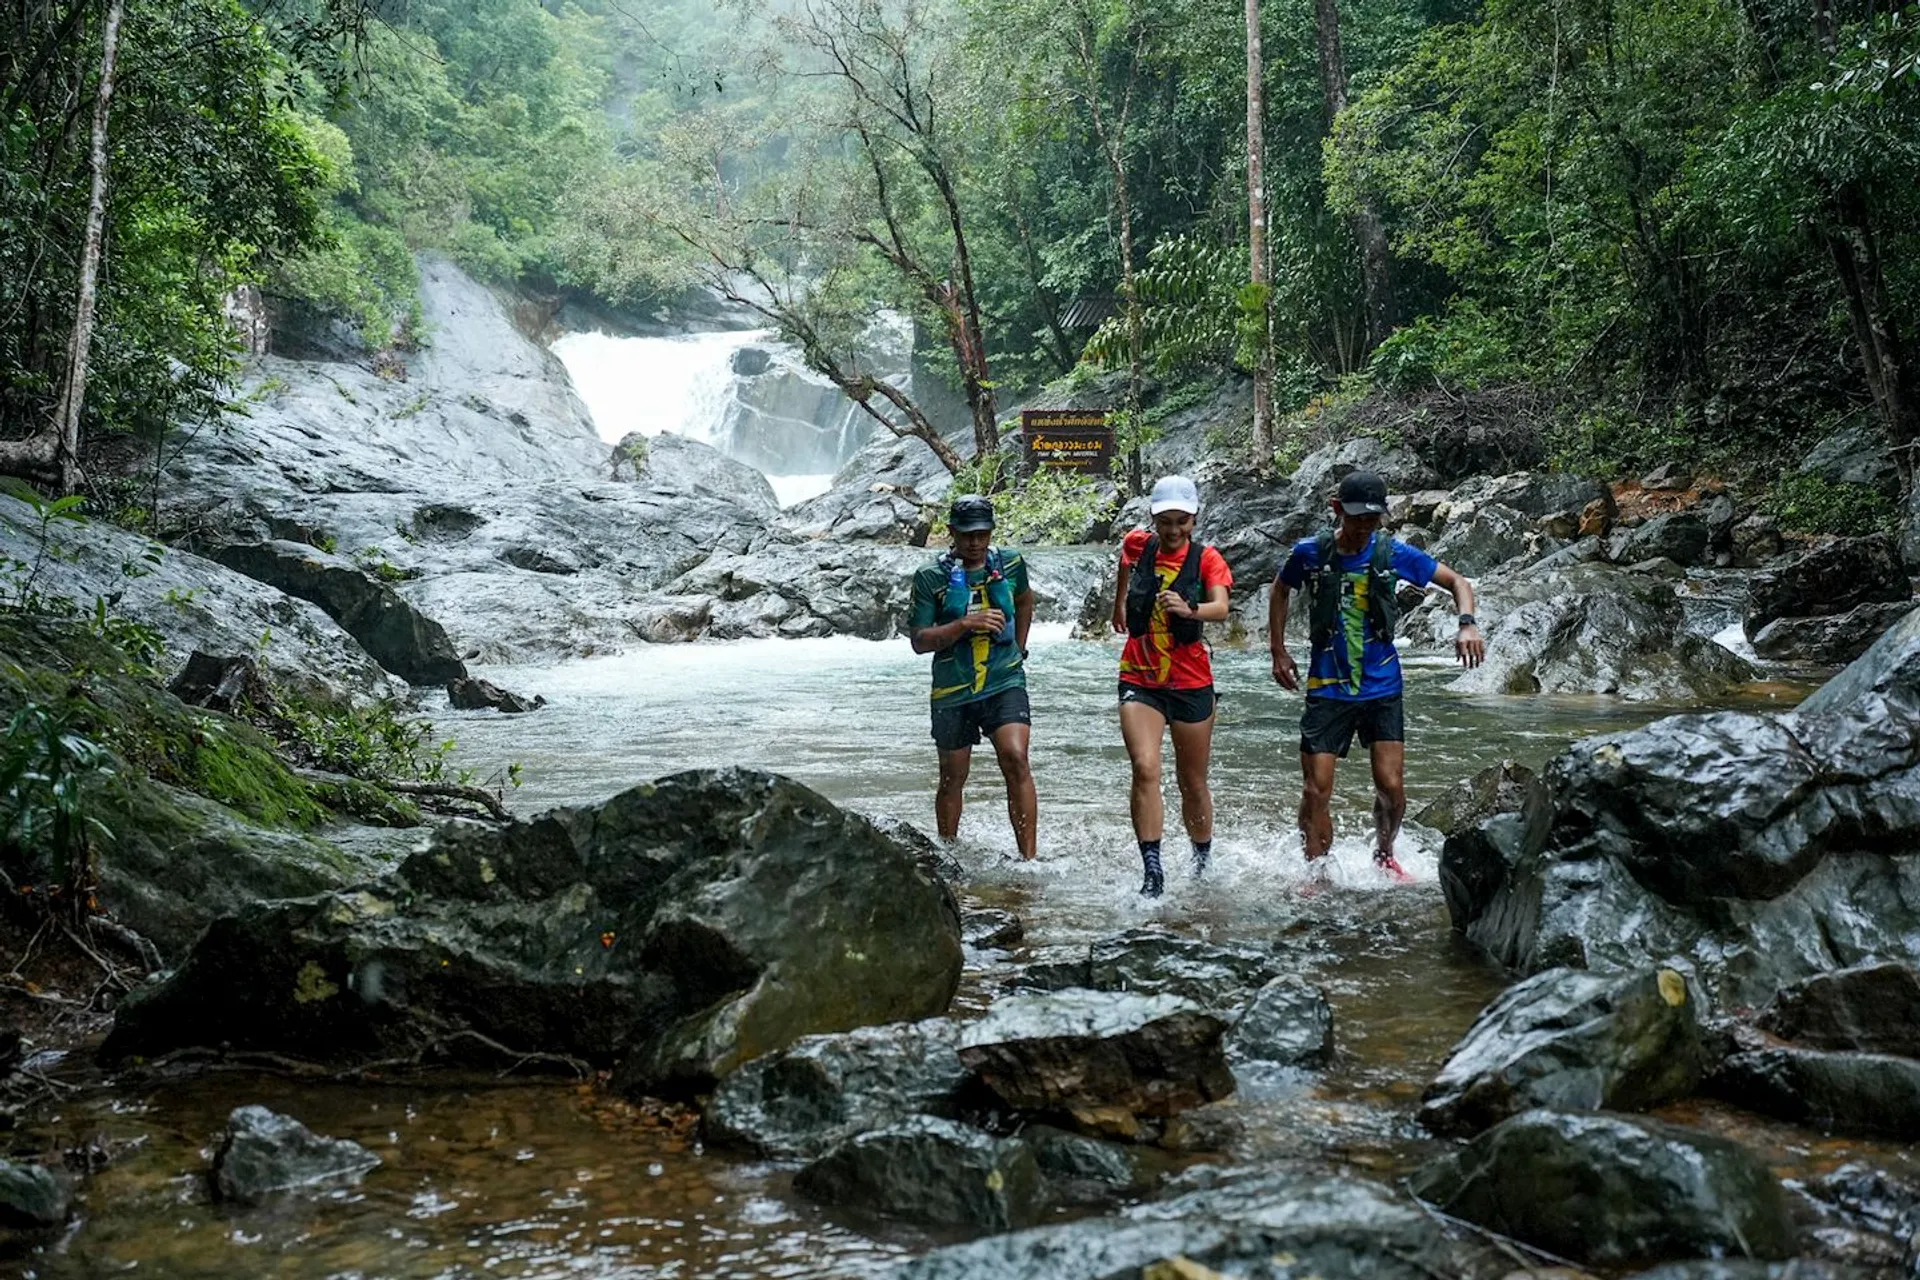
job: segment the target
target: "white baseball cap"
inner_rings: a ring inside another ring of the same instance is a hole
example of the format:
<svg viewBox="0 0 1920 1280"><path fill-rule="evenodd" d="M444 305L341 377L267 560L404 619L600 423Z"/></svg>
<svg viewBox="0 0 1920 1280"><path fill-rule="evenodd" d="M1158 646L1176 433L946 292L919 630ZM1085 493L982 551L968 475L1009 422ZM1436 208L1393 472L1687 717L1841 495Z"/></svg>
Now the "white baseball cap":
<svg viewBox="0 0 1920 1280"><path fill-rule="evenodd" d="M1155 483L1150 496L1150 514L1157 515L1168 510L1197 514L1199 507L1199 495L1194 481L1184 476L1172 475L1161 478Z"/></svg>

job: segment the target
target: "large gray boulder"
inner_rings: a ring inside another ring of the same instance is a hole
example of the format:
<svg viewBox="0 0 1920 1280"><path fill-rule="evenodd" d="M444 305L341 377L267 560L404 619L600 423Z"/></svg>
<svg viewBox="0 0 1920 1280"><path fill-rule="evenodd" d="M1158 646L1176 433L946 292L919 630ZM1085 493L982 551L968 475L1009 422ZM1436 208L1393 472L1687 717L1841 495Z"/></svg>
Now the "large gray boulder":
<svg viewBox="0 0 1920 1280"><path fill-rule="evenodd" d="M1531 1110L1500 1123L1459 1151L1421 1169L1410 1188L1440 1210L1576 1261L1612 1266L1737 1253L1764 1259L1791 1257L1796 1242L1783 1189L1761 1160L1732 1141L1672 1125L1634 1117Z"/></svg>
<svg viewBox="0 0 1920 1280"><path fill-rule="evenodd" d="M657 492L700 494L718 497L760 517L771 519L780 509L773 489L762 472L704 443L668 432L645 439L644 456L635 479Z"/></svg>
<svg viewBox="0 0 1920 1280"><path fill-rule="evenodd" d="M1235 1085L1221 1045L1227 1022L1192 1003L1174 996L1068 990L1046 995L1012 997L996 1003L984 1018L965 1029L957 1049L961 1060L998 1103L1009 1110L1096 1135L1135 1141L1153 1141L1171 1116L1230 1095Z"/></svg>
<svg viewBox="0 0 1920 1280"><path fill-rule="evenodd" d="M220 1199L247 1205L258 1204L275 1193L332 1187L355 1183L382 1163L381 1158L356 1142L319 1136L293 1118L253 1104L234 1109L213 1162L212 1186Z"/></svg>
<svg viewBox="0 0 1920 1280"><path fill-rule="evenodd" d="M1878 492L1890 502L1899 499L1901 486L1899 469L1881 434L1870 422L1858 422L1834 432L1816 444L1799 465L1799 474L1817 476L1832 484L1860 485Z"/></svg>
<svg viewBox="0 0 1920 1280"><path fill-rule="evenodd" d="M787 779L738 769L680 774L631 789L597 806L561 810L500 829L446 828L389 881L351 892L251 906L214 922L171 978L123 1005L105 1051L114 1056L155 1053L183 1045L227 1043L344 1065L389 1059L617 1066L616 1085L635 1092L682 1094L708 1090L722 1076L803 1036L944 1013L962 965L957 912L948 891L870 824Z"/></svg>
<svg viewBox="0 0 1920 1280"><path fill-rule="evenodd" d="M1681 975L1669 968L1606 975L1556 968L1519 983L1483 1010L1426 1092L1420 1121L1435 1132L1468 1136L1534 1106L1564 1111L1645 1110L1691 1095L1706 1075L1707 1059L1693 1002Z"/></svg>
<svg viewBox="0 0 1920 1280"><path fill-rule="evenodd" d="M1279 957L1267 948L1243 944L1217 944L1162 929L1133 929L1090 943L1085 986L1096 990L1182 997L1210 1010L1225 1011L1243 1005L1249 993L1281 974L1283 967Z"/></svg>
<svg viewBox="0 0 1920 1280"><path fill-rule="evenodd" d="M72 1206L72 1189L66 1176L44 1165L0 1158L0 1228L32 1231L56 1228L66 1221Z"/></svg>
<svg viewBox="0 0 1920 1280"><path fill-rule="evenodd" d="M1334 1019L1331 1007L1321 990L1296 975L1281 975L1271 980L1249 999L1228 1034L1225 1047L1230 1062L1239 1065L1258 1063L1289 1067L1315 1067L1325 1065L1332 1057L1334 1046Z"/></svg>
<svg viewBox="0 0 1920 1280"><path fill-rule="evenodd" d="M1913 588L1896 542L1886 537L1832 540L1807 551L1780 566L1755 574L1749 581L1747 606L1742 620L1745 633L1751 641L1774 619L1830 616L1845 613L1862 604L1909 601Z"/></svg>
<svg viewBox="0 0 1920 1280"><path fill-rule="evenodd" d="M1654 516L1641 525L1615 535L1617 541L1610 547L1612 559L1621 564L1635 564L1654 559L1665 559L1683 567L1699 565L1708 561L1712 538L1708 522L1699 515L1689 512L1672 512Z"/></svg>
<svg viewBox="0 0 1920 1280"><path fill-rule="evenodd" d="M1428 550L1438 560L1471 577L1476 577L1522 556L1536 557L1554 549L1558 545L1536 528L1535 519L1501 503L1489 501L1475 506L1463 506L1451 514L1438 538Z"/></svg>
<svg viewBox="0 0 1920 1280"><path fill-rule="evenodd" d="M1530 971L1561 964L1584 968L1634 967L1677 955L1689 959L1711 993L1735 1006L1758 1007L1789 982L1874 959L1914 962L1920 933L1920 860L1908 856L1920 827L1920 700L1913 697L1920 663L1920 625L1904 623L1795 712L1777 716L1729 712L1668 718L1637 731L1583 740L1556 759L1546 772L1551 797L1487 819L1443 853L1443 875L1455 924L1503 962Z"/></svg>
<svg viewBox="0 0 1920 1280"><path fill-rule="evenodd" d="M1448 1235L1434 1217L1387 1188L1352 1178L1261 1170L1232 1179L1223 1185L1133 1207L1125 1213L995 1236L935 1250L888 1273L895 1280L1138 1280L1143 1276L1319 1277L1323 1280L1429 1280L1438 1275L1463 1280L1492 1280L1509 1269Z"/></svg>
<svg viewBox="0 0 1920 1280"><path fill-rule="evenodd" d="M806 1036L787 1047L751 1061L723 1079L704 1107L704 1127L711 1138L742 1145L775 1158L814 1158L858 1133L881 1129L915 1114L951 1115L969 1073L955 1052L961 1026L945 1018L919 1022L857 1028L851 1032Z"/></svg>
<svg viewBox="0 0 1920 1280"><path fill-rule="evenodd" d="M1751 638L1752 647L1759 656L1775 661L1794 661L1827 666L1841 666L1859 657L1877 640L1914 609L1912 600L1863 603L1842 614L1816 617L1777 618L1767 623Z"/></svg>
<svg viewBox="0 0 1920 1280"><path fill-rule="evenodd" d="M1043 1179L1031 1150L1020 1141L1000 1138L947 1119L919 1116L847 1139L796 1173L794 1188L814 1200L927 1225L1004 1231L1038 1222L1047 1210Z"/></svg>
<svg viewBox="0 0 1920 1280"><path fill-rule="evenodd" d="M387 670L416 685L443 684L466 675L465 667L442 626L413 607L394 590L346 560L309 546L282 541L228 545L211 548L211 557L227 567L321 608Z"/></svg>

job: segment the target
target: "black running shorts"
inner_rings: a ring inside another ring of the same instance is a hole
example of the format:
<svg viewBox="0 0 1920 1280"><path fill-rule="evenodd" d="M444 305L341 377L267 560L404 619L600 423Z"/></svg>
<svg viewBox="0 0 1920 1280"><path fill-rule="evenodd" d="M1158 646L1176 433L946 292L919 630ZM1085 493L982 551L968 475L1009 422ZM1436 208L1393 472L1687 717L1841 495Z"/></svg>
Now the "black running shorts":
<svg viewBox="0 0 1920 1280"><path fill-rule="evenodd" d="M957 705L934 706L932 710L932 735L939 751L946 752L970 748L1009 723L1031 724L1031 713L1027 689L1019 686Z"/></svg>
<svg viewBox="0 0 1920 1280"><path fill-rule="evenodd" d="M1121 705L1135 704L1151 707L1170 723L1201 723L1212 717L1216 709L1218 699L1213 685L1192 689L1178 689L1144 686L1121 680L1119 684L1119 701Z"/></svg>
<svg viewBox="0 0 1920 1280"><path fill-rule="evenodd" d="M1405 740L1402 695L1396 694L1388 697L1362 701L1308 696L1301 724L1301 753L1306 754L1331 754L1345 759L1356 732L1363 746L1370 747L1376 742L1401 742Z"/></svg>

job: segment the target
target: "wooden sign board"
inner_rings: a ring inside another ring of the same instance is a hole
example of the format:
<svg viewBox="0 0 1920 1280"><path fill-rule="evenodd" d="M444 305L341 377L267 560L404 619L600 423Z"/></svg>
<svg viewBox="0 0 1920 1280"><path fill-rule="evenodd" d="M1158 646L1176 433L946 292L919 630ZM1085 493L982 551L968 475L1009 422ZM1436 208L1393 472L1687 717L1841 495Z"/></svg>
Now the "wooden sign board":
<svg viewBox="0 0 1920 1280"><path fill-rule="evenodd" d="M1024 410L1021 415L1021 428L1025 444L1024 461L1029 474L1043 469L1071 471L1102 476L1109 475L1114 448L1114 434L1108 423L1106 410L1069 409L1065 410Z"/></svg>

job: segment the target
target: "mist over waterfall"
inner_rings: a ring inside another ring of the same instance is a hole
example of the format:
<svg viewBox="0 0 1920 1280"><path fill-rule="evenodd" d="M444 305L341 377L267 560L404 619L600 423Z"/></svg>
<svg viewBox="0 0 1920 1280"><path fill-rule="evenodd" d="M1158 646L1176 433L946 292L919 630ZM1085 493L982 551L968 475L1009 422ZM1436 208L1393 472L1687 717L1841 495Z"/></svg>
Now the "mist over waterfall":
<svg viewBox="0 0 1920 1280"><path fill-rule="evenodd" d="M646 436L669 432L706 443L766 474L783 506L825 492L835 472L870 438L873 421L823 377L805 368L796 350L766 330L741 330L656 337L620 337L597 332L570 333L553 343L552 351L563 361L602 438L612 444L634 431ZM875 324L875 373L903 381L912 337L905 320L890 317Z"/></svg>

